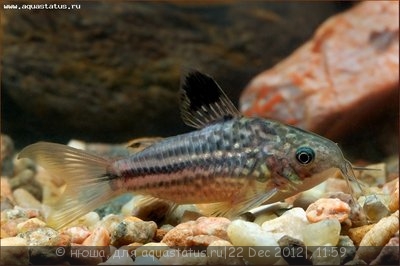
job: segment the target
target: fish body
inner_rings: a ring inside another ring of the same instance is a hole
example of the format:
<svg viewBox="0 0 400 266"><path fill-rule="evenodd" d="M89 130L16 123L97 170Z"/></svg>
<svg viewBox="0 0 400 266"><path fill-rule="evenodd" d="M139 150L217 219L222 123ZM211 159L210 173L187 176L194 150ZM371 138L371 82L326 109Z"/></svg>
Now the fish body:
<svg viewBox="0 0 400 266"><path fill-rule="evenodd" d="M277 201L311 187L323 181L334 171L338 169L349 175L349 164L344 158L338 146L329 140L309 132L274 121L258 118L242 117L212 78L196 71L188 74L182 82L181 91L181 111L184 122L199 129L189 133L163 139L139 152L118 160L107 159L64 145L40 142L27 147L20 153L20 157L28 157L33 159L53 174L63 177L67 182L67 187L63 197L54 207L48 219L59 227L94 209L106 201L122 193L131 192L169 201L179 204L208 204L207 208L203 209L206 214L213 215L235 216L263 203Z"/></svg>

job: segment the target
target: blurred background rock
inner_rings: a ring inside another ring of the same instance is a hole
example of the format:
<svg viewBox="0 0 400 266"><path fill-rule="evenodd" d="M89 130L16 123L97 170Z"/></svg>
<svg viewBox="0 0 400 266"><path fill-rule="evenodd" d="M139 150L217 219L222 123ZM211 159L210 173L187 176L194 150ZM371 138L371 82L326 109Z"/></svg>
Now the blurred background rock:
<svg viewBox="0 0 400 266"><path fill-rule="evenodd" d="M2 60L3 68L1 82L1 131L11 136L18 148L40 140L66 143L71 137L93 142L121 142L140 136L166 136L175 135L189 130L180 120L177 94L182 67L196 68L213 76L236 105L241 91L253 76L277 63L310 38L320 23L330 16L350 7L350 3L326 2L284 2L226 2L216 3L199 1L187 3L179 2L121 2L117 4L90 1L82 4L80 10L2 10Z"/></svg>

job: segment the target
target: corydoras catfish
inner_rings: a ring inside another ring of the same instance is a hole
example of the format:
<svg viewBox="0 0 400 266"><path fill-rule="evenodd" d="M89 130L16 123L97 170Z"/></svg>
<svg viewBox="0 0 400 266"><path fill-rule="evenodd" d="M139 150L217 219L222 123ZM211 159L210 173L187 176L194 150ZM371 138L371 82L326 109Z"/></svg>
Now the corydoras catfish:
<svg viewBox="0 0 400 266"><path fill-rule="evenodd" d="M65 145L41 142L26 147L19 154L19 158L31 158L53 175L62 177L67 183L66 189L62 197L49 214L48 223L58 229L103 204L118 195L128 192L165 200L178 204L207 204L203 214L233 217L259 205L278 201L319 184L339 169L347 179L355 179L351 164L343 156L337 144L325 138L309 132L271 120L243 117L214 80L209 76L196 71L191 71L182 78L180 89L181 113L184 123L197 129L192 132L166 138L159 141L139 152L125 158L113 160L95 155Z"/></svg>

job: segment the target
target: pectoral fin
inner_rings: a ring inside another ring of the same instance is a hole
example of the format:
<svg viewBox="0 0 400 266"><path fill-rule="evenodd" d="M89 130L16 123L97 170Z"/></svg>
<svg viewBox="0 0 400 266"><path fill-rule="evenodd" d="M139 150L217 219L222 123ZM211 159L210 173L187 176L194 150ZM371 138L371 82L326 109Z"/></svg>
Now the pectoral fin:
<svg viewBox="0 0 400 266"><path fill-rule="evenodd" d="M273 189L267 192L258 194L259 193L253 193L249 194L245 197L239 198L235 200L206 204L198 204L196 205L199 209L201 213L207 216L222 216L230 218L236 217L243 213L244 213L253 208L258 206L272 197L277 193L277 189Z"/></svg>

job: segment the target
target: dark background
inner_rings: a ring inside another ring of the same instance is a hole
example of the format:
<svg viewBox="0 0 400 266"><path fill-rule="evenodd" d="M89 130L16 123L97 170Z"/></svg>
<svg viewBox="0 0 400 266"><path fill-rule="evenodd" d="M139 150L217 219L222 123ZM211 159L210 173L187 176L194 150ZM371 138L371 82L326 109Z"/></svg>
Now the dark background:
<svg viewBox="0 0 400 266"><path fill-rule="evenodd" d="M318 25L332 15L350 7L350 3L328 2L224 2L220 3L204 2L185 3L181 2L125 2L115 3L90 1L81 4L81 10L2 10L1 132L11 136L18 148L42 140L65 143L74 138L92 142L123 142L133 138L147 136L171 136L191 130L180 120L177 94L182 67L196 68L213 76L233 101L237 105L240 93L252 77L283 59L311 37Z"/></svg>

